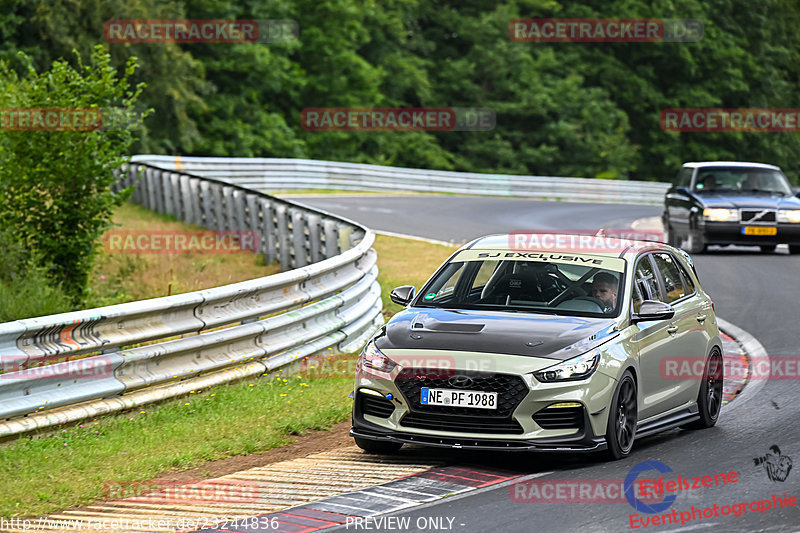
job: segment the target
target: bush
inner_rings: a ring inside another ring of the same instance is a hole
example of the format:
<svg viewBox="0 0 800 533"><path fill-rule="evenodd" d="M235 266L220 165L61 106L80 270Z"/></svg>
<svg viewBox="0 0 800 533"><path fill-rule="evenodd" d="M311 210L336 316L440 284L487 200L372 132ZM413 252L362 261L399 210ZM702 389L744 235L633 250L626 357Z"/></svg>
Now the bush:
<svg viewBox="0 0 800 533"><path fill-rule="evenodd" d="M26 250L33 252L27 257L45 270L28 271L25 281L19 280L13 283L28 283L40 274L51 280L50 286L61 286L73 305L79 305L83 299L100 237L110 225L113 209L129 196L130 190L115 192L111 189L117 180L113 172L128 160L128 151L143 117L135 113L134 105L144 85L130 87L128 80L135 70L135 59L129 60L123 75L119 78L109 55L101 45L93 50L90 64L84 65L79 56L76 68L62 60L55 61L49 71L38 73L30 66L25 76L20 76L6 63L0 63L0 176L0 227ZM18 131L13 127L14 110L22 108L94 109L102 114L102 128L86 130L73 127L60 131L53 128L34 131Z"/></svg>
<svg viewBox="0 0 800 533"><path fill-rule="evenodd" d="M70 311L71 309L68 296L62 288L49 279L47 267L42 266L43 260L35 257L20 244L14 242L7 233L0 232L0 290L0 322L3 322Z"/></svg>

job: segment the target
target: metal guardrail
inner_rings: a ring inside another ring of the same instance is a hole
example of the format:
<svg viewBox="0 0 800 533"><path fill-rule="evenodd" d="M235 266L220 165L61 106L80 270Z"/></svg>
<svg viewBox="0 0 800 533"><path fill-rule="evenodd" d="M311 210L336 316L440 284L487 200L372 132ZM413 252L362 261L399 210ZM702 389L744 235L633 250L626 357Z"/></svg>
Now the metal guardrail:
<svg viewBox="0 0 800 533"><path fill-rule="evenodd" d="M338 189L349 190L443 192L482 195L526 197L530 198L656 205L661 205L669 184L654 182L538 176L524 176L411 169L373 165L297 159L182 157L148 155L134 156L134 161L145 162L162 168L185 171L249 188L264 191L286 189Z"/></svg>
<svg viewBox="0 0 800 533"><path fill-rule="evenodd" d="M145 207L212 230L256 232L259 252L289 270L275 275L191 293L0 324L0 419L0 437L185 394L189 390L264 373L330 347L349 352L355 351L383 321L373 232L351 221L224 182L135 163L125 168L119 187L136 184L133 199Z"/></svg>

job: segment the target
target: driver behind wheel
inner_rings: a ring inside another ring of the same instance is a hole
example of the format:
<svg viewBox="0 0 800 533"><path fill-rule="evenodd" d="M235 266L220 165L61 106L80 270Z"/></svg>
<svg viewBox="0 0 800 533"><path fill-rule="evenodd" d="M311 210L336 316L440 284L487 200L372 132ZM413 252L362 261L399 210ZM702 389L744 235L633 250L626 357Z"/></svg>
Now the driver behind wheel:
<svg viewBox="0 0 800 533"><path fill-rule="evenodd" d="M617 294L618 290L618 279L613 274L606 272L599 272L594 277L592 285L592 296L603 304L603 312L606 313L613 311L616 305Z"/></svg>

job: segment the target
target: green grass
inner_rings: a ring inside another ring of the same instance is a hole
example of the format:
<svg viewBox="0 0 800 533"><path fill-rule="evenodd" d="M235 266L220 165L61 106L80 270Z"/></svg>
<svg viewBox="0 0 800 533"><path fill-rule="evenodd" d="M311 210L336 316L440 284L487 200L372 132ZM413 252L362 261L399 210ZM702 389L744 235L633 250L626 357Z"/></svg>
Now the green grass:
<svg viewBox="0 0 800 533"><path fill-rule="evenodd" d="M289 378L285 381L267 377L196 392L186 397L143 408L143 414L138 411L108 416L33 436L24 436L0 446L0 514L4 518L45 514L69 507L104 499L105 483L147 481L166 473L200 467L211 461L263 451L287 444L289 436L313 429L325 429L349 417L353 401L347 397L353 386L353 362L356 356L350 355L346 365L323 364L313 371L318 379ZM379 278L386 317L401 309L389 301L389 291L395 286L413 284L418 288L452 252L455 247L379 235L374 246L378 253ZM264 268L241 256L214 256L208 270L217 269L228 260L236 262L236 276L245 279L264 274ZM139 225L150 227L156 221L132 205L121 211L123 228ZM152 278L152 272L137 268L127 272L127 281L132 284ZM190 265L183 265L182 275L192 274L198 284L210 283L215 279L206 272L191 272ZM109 257L102 265L109 278L117 276L124 265ZM158 283L145 283L154 292L158 292ZM167 256L153 256L154 262Z"/></svg>
<svg viewBox="0 0 800 533"><path fill-rule="evenodd" d="M146 481L166 472L184 470L227 457L258 452L286 444L290 435L302 434L311 429L325 429L349 417L352 403L348 397L353 385L352 374L343 372L337 377L305 380L299 377L260 379L199 391L186 397L123 415L105 417L56 430L54 434L41 438L24 437L0 448L0 517L39 515L105 498L104 488L107 483Z"/></svg>

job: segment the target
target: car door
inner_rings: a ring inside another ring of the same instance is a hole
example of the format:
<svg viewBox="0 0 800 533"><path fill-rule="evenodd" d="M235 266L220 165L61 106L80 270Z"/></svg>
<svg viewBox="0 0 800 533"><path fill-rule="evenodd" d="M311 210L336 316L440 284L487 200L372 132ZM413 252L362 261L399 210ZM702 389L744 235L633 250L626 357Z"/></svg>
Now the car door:
<svg viewBox="0 0 800 533"><path fill-rule="evenodd" d="M672 349L671 361L678 363L678 367L685 367L682 361L688 361L691 369L699 368L694 363L698 361L705 361L706 352L710 337L704 325L709 310L705 308L705 302L699 298L688 274L684 271L677 258L668 252L660 252L652 254L659 275L666 302L675 307L675 315L670 322L671 328L675 328L671 334L672 338L670 342ZM660 369L660 375L665 381L665 390L674 391L674 399L667 402L673 406L683 405L696 400L699 381L701 376L689 375L682 375L676 372L669 372L663 365Z"/></svg>
<svg viewBox="0 0 800 533"><path fill-rule="evenodd" d="M632 345L637 352L639 360L639 396L640 400L639 411L639 422L665 411L675 393L671 388L675 386L661 378L660 369L662 362L673 356L672 337L670 331L672 324L670 320L655 320L639 322L630 326L636 330L630 337ZM635 313L643 300L665 301L656 269L650 252L639 257L634 268L634 282L631 313Z"/></svg>
<svg viewBox="0 0 800 533"><path fill-rule="evenodd" d="M669 381L673 381L678 388L676 392L678 406L697 400L697 391L702 375L695 375L694 370L705 368L706 351L711 338L705 326L706 317L711 321L709 303L698 295L691 278L678 259L668 252L654 254L656 266L661 276L667 298L667 302L675 308L675 315L672 321L678 328L674 335L673 343L677 351L678 365L685 368L681 361L688 361L693 372L689 375L676 375L676 372L661 373ZM704 361L702 366L695 365L699 361Z"/></svg>
<svg viewBox="0 0 800 533"><path fill-rule="evenodd" d="M694 169L689 167L683 167L679 172L672 187L668 191L665 198L665 209L667 217L672 228L678 234L685 234L689 228L689 222L692 211L691 210L694 203L689 191L692 177Z"/></svg>

